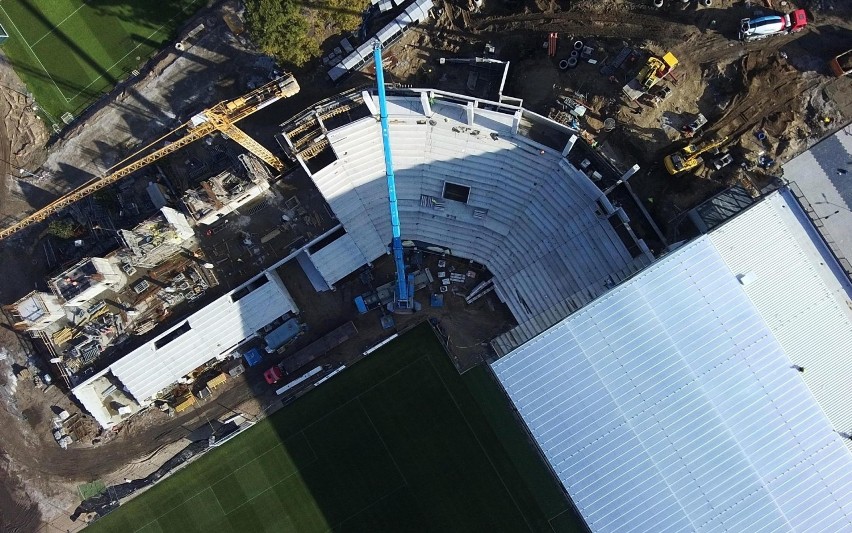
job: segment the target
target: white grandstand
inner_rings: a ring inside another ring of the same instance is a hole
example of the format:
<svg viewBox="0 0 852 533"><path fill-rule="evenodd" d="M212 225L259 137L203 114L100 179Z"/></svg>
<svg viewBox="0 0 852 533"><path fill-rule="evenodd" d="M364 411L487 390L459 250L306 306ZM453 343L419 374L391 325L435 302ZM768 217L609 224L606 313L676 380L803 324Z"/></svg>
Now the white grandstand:
<svg viewBox="0 0 852 533"><path fill-rule="evenodd" d="M517 107L431 91L412 90L405 96L388 96L391 141L403 239L484 264L494 275L496 293L515 316L520 326L494 342L498 350L503 352L528 339L650 263L654 259L644 242L634 237L623 210L613 205L588 176L569 163L566 157L573 141L567 128ZM362 96L372 115L328 131L327 137L336 160L322 169L309 174L346 230L346 234L310 257L329 285L388 252L391 234L381 132L372 95L364 92ZM560 152L522 135L523 125L553 129L565 134L566 148ZM624 228L620 237L615 227Z"/></svg>
<svg viewBox="0 0 852 533"><path fill-rule="evenodd" d="M280 318L297 314L298 308L279 276L271 268L190 315L184 320L141 345L107 367L92 375L72 389L73 394L103 428L109 429L158 398L160 393L203 365L228 358L243 344L260 335L265 327Z"/></svg>

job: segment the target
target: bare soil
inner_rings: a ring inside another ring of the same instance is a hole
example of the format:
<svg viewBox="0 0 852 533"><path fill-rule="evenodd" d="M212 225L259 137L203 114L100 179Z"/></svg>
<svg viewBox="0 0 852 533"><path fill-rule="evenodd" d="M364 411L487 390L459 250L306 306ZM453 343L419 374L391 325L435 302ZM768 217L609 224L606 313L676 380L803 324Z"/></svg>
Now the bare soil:
<svg viewBox="0 0 852 533"><path fill-rule="evenodd" d="M780 172L781 164L850 120L852 105L836 95L852 92L852 80L831 78L826 62L852 40L851 4L831 0L788 2L775 8L787 12L799 7L809 9L810 23L804 32L743 44L736 39L739 20L768 8L755 0L750 9L741 2L716 0L710 8L669 0L662 9L655 9L649 1L628 0L559 2L539 0L522 2L486 2L481 12L475 13L465 4L445 1L434 29L421 29L406 36L394 52L393 76L403 83L441 88L442 77L437 57L481 57L486 41L497 47L497 56L512 63L506 94L523 98L525 107L547 116L555 116L557 96L570 96L588 108L585 119L581 123L586 138L623 170L638 162L644 169L631 180L662 228L718 190L737 183L756 193ZM680 130L702 112L709 121L702 137L729 136L725 149L735 156L735 164L718 173L705 168L691 175L672 177L660 169L662 157L688 143ZM669 50L681 61L667 82L673 93L660 104L627 102L620 90L651 54L660 56ZM576 39L595 48L596 65L581 61L577 68L561 71L557 63L568 56ZM600 69L626 45L643 53L635 64L608 77ZM549 32L559 33L557 56L550 58L542 46ZM776 161L769 169L755 168L754 163L762 154ZM602 130L606 118L617 121L614 131ZM757 130L767 135L761 143L755 138Z"/></svg>
<svg viewBox="0 0 852 533"><path fill-rule="evenodd" d="M786 160L852 119L852 79L830 79L826 64L852 36L852 4L839 0L789 1L783 9L808 8L815 19L805 32L744 45L736 41L737 21L748 13L740 2L716 0L710 9L671 0L659 11L647 0L512 1L487 0L479 13L465 0L442 0L438 19L414 29L388 51L388 79L399 83L458 90L437 64L438 57L481 57L486 42L496 45L498 57L512 62L505 93L523 99L525 107L547 116L553 113L557 96L570 95L589 108L582 125L585 136L622 169L638 161L644 169L630 181L662 226L720 189L738 182L757 192ZM167 48L136 79L117 90L46 150L47 135L24 88L6 62L0 61L0 218L6 224L107 169L138 145L146 144L206 105L245 92L247 82L266 75L250 43L225 31L220 10L203 13L187 29L203 21L207 29L182 53ZM66 520L79 501L76 485L98 479L110 482L147 475L183 444L185 435L200 424L236 411L258 414L270 397L256 386L258 375L232 380L199 408L172 419L152 408L111 434L97 435L64 451L53 440L49 425L58 407L93 422L55 386L45 390L15 376L12 366L47 365L27 341L5 327L0 329L0 425L7 429L0 445L0 531L31 532L45 524L62 531L83 526ZM386 336L374 314L356 317L352 300L362 289L357 283L317 296L302 272L286 267L281 273L314 329L299 342L308 342L346 320L354 320L363 336L333 356L337 362L356 360L369 343ZM484 298L471 307L449 292L443 308L426 308L426 316L438 318L448 338L447 344L460 369L478 361L487 353L483 343L511 323L507 311L493 298ZM671 50L680 60L670 96L657 106L624 102L620 88L640 66L620 70L611 78L600 73L600 66L626 46L658 55ZM738 162L718 173L705 170L689 176L669 177L659 165L663 156L688 142L679 131L700 112L710 119L704 137L730 136L727 149ZM32 289L48 273L33 235L0 246L0 303L10 303ZM264 114L249 130L264 144L274 146L270 135L291 112L342 89L325 81L325 69L318 65L298 75L303 93ZM578 38L596 49L597 64L581 63L576 69L561 71L558 66ZM549 32L559 32L559 50L553 59L541 47ZM759 154L776 159L776 165L763 171L752 166ZM352 76L345 84L370 83L369 74ZM606 118L616 119L616 129L604 131ZM389 274L389 265L377 264L377 272ZM227 1L221 9L233 12L235 4ZM235 281L252 273L234 271ZM767 140L757 141L756 131L764 131Z"/></svg>

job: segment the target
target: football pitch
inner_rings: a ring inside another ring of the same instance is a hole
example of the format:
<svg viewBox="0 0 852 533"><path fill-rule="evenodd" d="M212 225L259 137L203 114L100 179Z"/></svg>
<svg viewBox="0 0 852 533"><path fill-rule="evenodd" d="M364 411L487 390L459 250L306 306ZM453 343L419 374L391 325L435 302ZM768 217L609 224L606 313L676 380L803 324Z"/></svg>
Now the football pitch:
<svg viewBox="0 0 852 533"><path fill-rule="evenodd" d="M86 532L216 532L431 531L579 532L584 529L509 408L509 403L482 366L459 376L428 325L423 324L389 344L286 407L93 524Z"/></svg>
<svg viewBox="0 0 852 533"><path fill-rule="evenodd" d="M0 20L9 37L1 48L38 103L55 123L65 113L77 114L120 81L125 79L168 41L185 19L205 4L205 0L132 0L116 1L94 0L3 0L0 4Z"/></svg>

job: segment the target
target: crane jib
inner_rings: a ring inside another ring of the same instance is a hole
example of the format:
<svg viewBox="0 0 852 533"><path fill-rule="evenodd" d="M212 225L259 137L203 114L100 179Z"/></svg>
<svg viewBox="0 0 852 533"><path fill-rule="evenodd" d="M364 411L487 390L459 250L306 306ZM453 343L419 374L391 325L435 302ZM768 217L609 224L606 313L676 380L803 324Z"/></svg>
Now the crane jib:
<svg viewBox="0 0 852 533"><path fill-rule="evenodd" d="M287 74L256 89L248 94L233 100L219 103L196 115L192 119L127 157L110 169L106 175L93 179L16 223L0 230L0 241L29 226L44 221L51 215L58 212L85 197L116 182L125 177L199 139L216 131L222 132L277 171L282 171L286 168L283 162L268 150L237 127L234 123L278 100L297 94L301 88L291 74ZM151 152L151 150L178 133L182 136ZM194 122L197 117L201 117L199 122Z"/></svg>

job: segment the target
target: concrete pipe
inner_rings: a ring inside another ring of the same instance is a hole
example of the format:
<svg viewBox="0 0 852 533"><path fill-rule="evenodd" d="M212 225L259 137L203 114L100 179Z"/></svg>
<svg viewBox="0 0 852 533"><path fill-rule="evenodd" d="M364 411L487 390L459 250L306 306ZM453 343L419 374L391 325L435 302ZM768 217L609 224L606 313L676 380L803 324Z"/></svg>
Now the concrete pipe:
<svg viewBox="0 0 852 533"><path fill-rule="evenodd" d="M578 40L574 42L573 47L575 51L579 51L583 49L584 45L584 44L582 41Z"/></svg>
<svg viewBox="0 0 852 533"><path fill-rule="evenodd" d="M712 0L702 0L702 4L706 7L710 7L712 4Z"/></svg>
<svg viewBox="0 0 852 533"><path fill-rule="evenodd" d="M580 51L575 50L571 51L570 55L572 58L576 58L579 56L579 52Z"/></svg>
<svg viewBox="0 0 852 533"><path fill-rule="evenodd" d="M578 62L578 58L572 56L566 60L567 64L569 68L573 68L577 66Z"/></svg>
<svg viewBox="0 0 852 533"><path fill-rule="evenodd" d="M567 70L569 67L569 61L564 59L559 62L559 68L562 70Z"/></svg>
<svg viewBox="0 0 852 533"><path fill-rule="evenodd" d="M662 8L664 4L664 0L653 0L653 5L657 8Z"/></svg>

